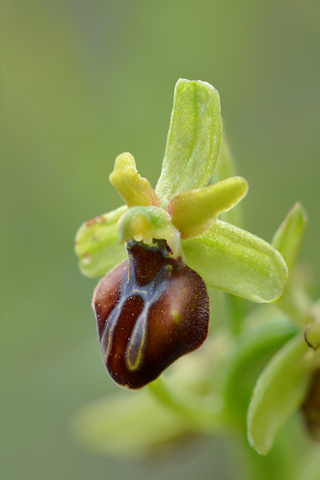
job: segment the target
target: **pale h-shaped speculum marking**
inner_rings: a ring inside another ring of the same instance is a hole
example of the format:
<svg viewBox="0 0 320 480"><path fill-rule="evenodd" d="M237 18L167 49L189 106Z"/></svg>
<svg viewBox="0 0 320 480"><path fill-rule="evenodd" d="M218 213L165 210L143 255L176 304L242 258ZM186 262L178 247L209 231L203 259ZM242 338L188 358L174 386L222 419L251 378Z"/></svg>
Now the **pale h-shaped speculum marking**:
<svg viewBox="0 0 320 480"><path fill-rule="evenodd" d="M143 299L143 308L136 321L133 329L129 338L125 354L125 358L126 364L129 370L137 370L142 361L147 339L147 326L150 307L160 299L167 287L166 279L171 275L172 265L168 264L162 266L150 283L141 287L137 283L134 260L132 254L129 249L129 261L127 277L122 283L120 299L118 303L110 313L105 325L101 341L101 345L107 344L104 355L105 362L106 362L112 346L113 334L123 307L128 300L136 295Z"/></svg>

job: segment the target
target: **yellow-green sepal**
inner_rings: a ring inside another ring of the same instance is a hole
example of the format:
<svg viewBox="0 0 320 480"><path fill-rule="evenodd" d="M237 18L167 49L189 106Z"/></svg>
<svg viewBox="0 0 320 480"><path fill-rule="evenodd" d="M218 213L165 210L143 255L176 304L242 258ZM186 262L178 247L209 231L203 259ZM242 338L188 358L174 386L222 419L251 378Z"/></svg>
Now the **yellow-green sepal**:
<svg viewBox="0 0 320 480"><path fill-rule="evenodd" d="M136 168L136 164L133 156L129 153L126 152L121 154L116 158L115 165L113 172L110 174L109 179L112 184L118 191L124 200L128 207L131 207L139 205L145 206L154 205L158 205L158 200L155 192L148 180L145 178L141 177Z"/></svg>
<svg viewBox="0 0 320 480"><path fill-rule="evenodd" d="M276 434L281 425L300 407L308 391L312 372L313 357L307 354L309 349L304 340L303 335L299 334L287 343L270 361L258 379L250 404L248 412L248 437L250 445L259 453L265 455L271 448Z"/></svg>
<svg viewBox="0 0 320 480"><path fill-rule="evenodd" d="M203 278L207 285L247 299L259 303L273 302L281 297L288 278L288 271L282 256L268 243L252 234L230 224L217 220L215 224L200 237L182 240L181 242L184 254L188 265L193 269Z"/></svg>
<svg viewBox="0 0 320 480"><path fill-rule="evenodd" d="M245 179L241 177L232 177L209 186L202 189L196 189L183 192L172 199L168 206L168 210L173 224L181 233L181 238L192 238L203 234L216 220L220 213L228 211L240 201L246 194L248 189L248 185Z"/></svg>
<svg viewBox="0 0 320 480"><path fill-rule="evenodd" d="M102 276L125 259L127 255L124 245L118 243L118 232L117 223L119 219L127 210L127 206L122 207L103 215L97 217L87 222L83 223L77 232L75 240L75 251L79 259L79 266L82 273L89 277L93 277Z"/></svg>
<svg viewBox="0 0 320 480"><path fill-rule="evenodd" d="M171 199L180 193L192 189L205 187L208 183L213 172L220 148L222 128L221 124L220 101L218 92L208 83L200 81L192 81L184 79L179 79L175 87L173 108L161 174L155 190L159 199L160 207L166 208Z"/></svg>

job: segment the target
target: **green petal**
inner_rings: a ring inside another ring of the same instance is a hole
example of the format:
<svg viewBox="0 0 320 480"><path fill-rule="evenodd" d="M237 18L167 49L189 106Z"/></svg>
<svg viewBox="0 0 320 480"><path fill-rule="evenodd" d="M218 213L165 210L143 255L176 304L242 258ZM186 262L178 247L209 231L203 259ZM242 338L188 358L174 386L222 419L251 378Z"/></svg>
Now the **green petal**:
<svg viewBox="0 0 320 480"><path fill-rule="evenodd" d="M115 165L113 172L110 174L109 179L112 184L118 191L126 203L128 207L131 207L139 205L145 206L154 205L158 205L158 200L156 194L148 180L145 178L141 177L136 168L135 160L131 154L126 152L120 155L116 158Z"/></svg>
<svg viewBox="0 0 320 480"><path fill-rule="evenodd" d="M170 200L178 194L187 190L205 187L208 183L212 175L219 152L221 140L221 119L219 94L211 85L205 82L179 79L175 88L173 108L161 174L156 189L161 207L166 208Z"/></svg>
<svg viewBox="0 0 320 480"><path fill-rule="evenodd" d="M209 286L237 295L258 303L271 302L280 298L287 281L288 273L286 265L281 255L266 242L259 238L239 228L218 220L203 236L182 241L182 247L188 265L198 273Z"/></svg>
<svg viewBox="0 0 320 480"><path fill-rule="evenodd" d="M248 417L248 436L250 445L260 454L267 454L273 444L274 438L279 428L287 419L287 418L299 408L307 392L309 386L311 373L310 361L306 355L308 351L308 347L305 342L303 336L299 335L294 338L290 341L274 356L260 376L256 385L249 408Z"/></svg>
<svg viewBox="0 0 320 480"><path fill-rule="evenodd" d="M214 222L220 213L230 210L234 206L246 195L248 189L248 185L245 179L241 177L232 177L202 189L189 190L178 195L172 199L168 206L168 210L173 224L181 233L181 238L192 238L203 234Z"/></svg>
<svg viewBox="0 0 320 480"><path fill-rule="evenodd" d="M298 257L305 232L307 223L307 216L305 210L301 204L298 201L292 208L278 229L273 238L272 243L273 247L280 252L285 260L290 272L294 268L297 258Z"/></svg>
<svg viewBox="0 0 320 480"><path fill-rule="evenodd" d="M113 211L95 218L83 224L79 229L76 235L75 242L75 251L79 259L79 265L82 272L86 275L90 277L102 276L125 259L127 255L124 245L118 243L118 233L117 222L128 208L124 206Z"/></svg>

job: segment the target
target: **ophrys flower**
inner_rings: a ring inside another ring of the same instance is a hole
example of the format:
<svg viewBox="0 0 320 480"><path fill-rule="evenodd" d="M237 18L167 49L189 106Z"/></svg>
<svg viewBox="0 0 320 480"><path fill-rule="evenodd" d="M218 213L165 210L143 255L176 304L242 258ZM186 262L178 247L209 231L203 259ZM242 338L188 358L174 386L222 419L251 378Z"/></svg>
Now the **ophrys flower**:
<svg viewBox="0 0 320 480"><path fill-rule="evenodd" d="M93 305L97 319L101 348L105 363L113 379L121 385L131 388L140 388L155 379L177 358L201 346L207 335L209 316L207 285L258 302L272 302L280 298L287 280L287 267L282 257L271 245L240 228L220 220L218 216L232 208L246 195L248 186L245 178L234 176L208 186L219 155L223 156L224 143L220 141L222 131L219 95L209 83L179 79L175 88L174 105L161 174L155 190L147 180L139 175L133 158L128 152L118 156L110 180L127 204L108 214L102 215L82 225L76 235L76 252L79 256L81 270L88 276L104 275L111 270L99 284L94 294Z"/></svg>

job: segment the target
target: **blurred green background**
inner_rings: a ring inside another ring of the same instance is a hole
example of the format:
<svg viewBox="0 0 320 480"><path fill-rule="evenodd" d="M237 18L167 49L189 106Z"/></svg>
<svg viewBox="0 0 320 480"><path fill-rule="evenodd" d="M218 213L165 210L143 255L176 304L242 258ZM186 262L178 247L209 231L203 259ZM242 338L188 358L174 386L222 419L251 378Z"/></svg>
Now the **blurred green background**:
<svg viewBox="0 0 320 480"><path fill-rule="evenodd" d="M80 276L73 250L73 240L77 228L84 221L118 206L123 202L107 180L117 154L129 150L135 157L140 173L155 184L159 175L171 110L174 85L179 77L207 80L220 91L224 121L239 173L249 180L250 190L244 202L246 228L269 241L278 225L296 200L302 201L309 214L310 224L301 259L311 264L317 273L313 294L319 292L320 274L319 243L320 61L320 5L318 1L278 0L265 1L207 0L116 0L4 0L2 6L2 58L3 216L2 334L2 478L7 480L117 478L144 479L193 478L240 479L245 473L229 465L235 443L226 439L200 439L154 462L136 463L93 455L79 447L70 434L70 419L76 410L88 402L118 389L108 377L100 357L94 317L90 305L92 290L96 282Z"/></svg>

